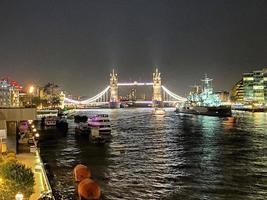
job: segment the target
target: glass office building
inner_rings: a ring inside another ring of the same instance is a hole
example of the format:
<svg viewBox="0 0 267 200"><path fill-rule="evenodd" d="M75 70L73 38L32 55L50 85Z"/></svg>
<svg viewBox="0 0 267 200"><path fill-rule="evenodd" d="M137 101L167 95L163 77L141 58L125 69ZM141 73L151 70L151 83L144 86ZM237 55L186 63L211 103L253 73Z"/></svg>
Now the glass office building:
<svg viewBox="0 0 267 200"><path fill-rule="evenodd" d="M267 102L267 68L263 68L262 70L256 70L252 72L246 73L243 74L243 76L242 80L238 82L235 86L232 91L232 99L239 100L240 102L243 97L242 103L251 103L266 104Z"/></svg>

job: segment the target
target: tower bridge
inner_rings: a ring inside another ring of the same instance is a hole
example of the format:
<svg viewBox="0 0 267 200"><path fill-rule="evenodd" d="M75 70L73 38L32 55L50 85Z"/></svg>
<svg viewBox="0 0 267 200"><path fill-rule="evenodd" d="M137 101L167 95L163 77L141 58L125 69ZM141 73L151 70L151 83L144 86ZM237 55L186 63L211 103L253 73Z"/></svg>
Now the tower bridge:
<svg viewBox="0 0 267 200"><path fill-rule="evenodd" d="M161 105L165 103L170 103L174 104L185 101L187 99L174 93L167 89L161 82L161 74L157 68L152 77L153 82L138 82L136 81L128 83L126 82L118 82L118 74L113 70L110 76L110 81L109 85L96 95L92 97L85 100L80 101L71 99L66 97L64 100L65 104L71 104L84 106L88 105L95 105L108 104L112 108L116 108L120 107L121 101L119 97L119 87L128 86L143 86L152 87L152 99L149 101L135 101L135 103L150 104L154 106Z"/></svg>

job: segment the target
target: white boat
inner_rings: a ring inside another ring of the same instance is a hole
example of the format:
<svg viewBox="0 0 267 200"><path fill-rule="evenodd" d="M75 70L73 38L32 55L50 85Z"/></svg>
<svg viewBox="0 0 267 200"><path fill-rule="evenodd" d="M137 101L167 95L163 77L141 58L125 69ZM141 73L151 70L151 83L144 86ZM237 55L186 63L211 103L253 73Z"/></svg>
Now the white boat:
<svg viewBox="0 0 267 200"><path fill-rule="evenodd" d="M44 125L47 126L56 126L58 118L57 116L48 116L44 118Z"/></svg>
<svg viewBox="0 0 267 200"><path fill-rule="evenodd" d="M156 115L165 115L165 110L162 108L156 108L153 110L153 114Z"/></svg>
<svg viewBox="0 0 267 200"><path fill-rule="evenodd" d="M106 140L105 139L104 137L100 135L99 128L100 127L92 127L91 129L91 133L89 137L90 141L93 143L100 144L104 144Z"/></svg>
<svg viewBox="0 0 267 200"><path fill-rule="evenodd" d="M80 135L88 135L90 132L90 128L88 124L89 123L84 122L86 123L82 122L81 122L78 124L79 125L75 127L75 134Z"/></svg>
<svg viewBox="0 0 267 200"><path fill-rule="evenodd" d="M96 115L89 118L88 121L89 127L92 129L97 127L99 131L100 136L106 137L110 137L111 135L111 123L108 115L106 114L98 114L100 115Z"/></svg>
<svg viewBox="0 0 267 200"><path fill-rule="evenodd" d="M54 109L55 110L47 110L43 109L41 110L37 110L37 119L39 119L39 120L43 118L44 117L56 116L57 118L58 114L58 110Z"/></svg>

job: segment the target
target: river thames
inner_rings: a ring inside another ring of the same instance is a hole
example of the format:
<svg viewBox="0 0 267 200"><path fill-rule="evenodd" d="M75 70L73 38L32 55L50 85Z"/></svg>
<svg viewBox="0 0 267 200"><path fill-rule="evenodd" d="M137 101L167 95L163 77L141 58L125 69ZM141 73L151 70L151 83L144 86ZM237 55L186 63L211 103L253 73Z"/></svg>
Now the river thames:
<svg viewBox="0 0 267 200"><path fill-rule="evenodd" d="M92 172L94 178L101 186L103 199L125 199L138 200L151 199L216 200L262 200L267 198L267 113L258 113L238 112L234 113L233 117L225 118L191 115L177 114L171 109L167 111L165 116L157 116L152 114L152 110L148 108L120 109L112 110L108 109L80 110L77 114L90 116L96 113L104 113L109 114L112 124L112 133L113 137L111 142L102 146L95 145L84 139L75 138L74 129L76 125L73 120L69 120L69 132L65 135L55 134L42 141L40 145L42 158L49 166L54 175L52 183L60 200L77 199L72 172L75 165L81 163L87 165Z"/></svg>

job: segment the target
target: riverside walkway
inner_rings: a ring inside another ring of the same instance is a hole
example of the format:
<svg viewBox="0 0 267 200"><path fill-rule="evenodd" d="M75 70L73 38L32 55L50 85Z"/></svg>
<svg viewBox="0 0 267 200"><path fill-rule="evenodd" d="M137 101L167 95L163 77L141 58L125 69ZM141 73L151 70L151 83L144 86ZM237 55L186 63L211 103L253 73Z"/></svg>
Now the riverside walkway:
<svg viewBox="0 0 267 200"><path fill-rule="evenodd" d="M34 193L31 195L30 200L35 200L39 199L39 198L43 191L44 192L52 192L51 187L47 178L46 173L44 169L42 161L39 154L39 153L38 149L35 153L22 153L17 155L17 160L21 163L25 164L27 167L31 168L34 174L35 183L34 188Z"/></svg>

